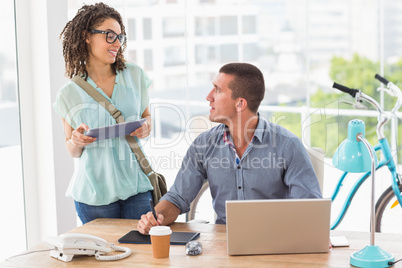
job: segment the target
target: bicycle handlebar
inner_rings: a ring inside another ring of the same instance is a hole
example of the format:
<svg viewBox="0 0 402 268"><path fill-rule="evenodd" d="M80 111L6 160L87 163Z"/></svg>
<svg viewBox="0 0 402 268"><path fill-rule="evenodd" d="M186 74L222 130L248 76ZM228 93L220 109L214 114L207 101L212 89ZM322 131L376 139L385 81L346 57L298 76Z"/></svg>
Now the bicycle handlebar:
<svg viewBox="0 0 402 268"><path fill-rule="evenodd" d="M333 83L333 87L339 90L349 94L355 98L356 103L364 100L371 104L378 112L377 135L379 139L383 139L384 137L383 129L385 124L389 121L390 117L395 116L395 112L398 110L402 103L402 93L400 89L391 82L377 74L375 78L379 80L386 85L389 90L384 90L392 96L397 97L397 100L395 104L393 109L389 112L384 111L378 102L374 99L357 89L352 89L337 83Z"/></svg>
<svg viewBox="0 0 402 268"><path fill-rule="evenodd" d="M386 86L389 84L389 81L383 77L377 74L376 73L375 78L381 82Z"/></svg>
<svg viewBox="0 0 402 268"><path fill-rule="evenodd" d="M356 89L352 89L334 82L333 87L334 88L335 88L339 90L349 94L353 97L357 96L355 95L360 91Z"/></svg>
<svg viewBox="0 0 402 268"><path fill-rule="evenodd" d="M376 73L375 78L378 80L384 84L385 84L388 89L384 88L380 88L379 90L382 90L389 94L390 96L398 98L397 99L397 100L392 110L391 109L391 113L394 113L398 111L402 103L402 93L400 89L394 84L383 77L377 74Z"/></svg>

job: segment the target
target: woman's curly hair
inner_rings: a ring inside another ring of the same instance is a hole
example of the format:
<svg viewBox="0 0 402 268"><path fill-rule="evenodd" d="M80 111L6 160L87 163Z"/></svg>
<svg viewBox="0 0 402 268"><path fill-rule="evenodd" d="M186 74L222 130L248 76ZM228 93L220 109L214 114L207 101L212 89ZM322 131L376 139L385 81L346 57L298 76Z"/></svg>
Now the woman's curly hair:
<svg viewBox="0 0 402 268"><path fill-rule="evenodd" d="M115 19L120 25L122 33L120 34L126 34L121 15L114 9L103 3L97 3L93 5L85 5L80 8L74 18L67 23L60 35L60 39L62 39L63 55L65 60L66 76L70 78L76 75L84 75L86 81L88 74L86 67L89 57L86 40L86 36L89 32L109 18ZM125 67L125 61L123 53L126 47L126 40L120 48L117 54L116 59L112 66L113 71L117 74L117 71L122 71Z"/></svg>

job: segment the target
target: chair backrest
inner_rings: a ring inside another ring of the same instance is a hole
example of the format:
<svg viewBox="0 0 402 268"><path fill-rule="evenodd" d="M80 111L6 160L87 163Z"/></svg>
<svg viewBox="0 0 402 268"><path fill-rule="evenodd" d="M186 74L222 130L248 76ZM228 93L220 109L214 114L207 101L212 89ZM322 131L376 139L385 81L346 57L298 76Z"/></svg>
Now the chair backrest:
<svg viewBox="0 0 402 268"><path fill-rule="evenodd" d="M311 161L320 185L321 192L323 192L324 174L324 158L325 154L323 149L319 147L311 147L305 146L306 151L307 151Z"/></svg>

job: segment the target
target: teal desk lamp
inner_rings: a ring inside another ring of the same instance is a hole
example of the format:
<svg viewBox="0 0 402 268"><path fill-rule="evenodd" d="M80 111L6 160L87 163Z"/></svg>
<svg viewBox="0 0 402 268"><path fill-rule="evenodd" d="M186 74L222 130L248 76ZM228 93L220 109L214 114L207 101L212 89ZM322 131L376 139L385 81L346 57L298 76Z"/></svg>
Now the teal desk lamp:
<svg viewBox="0 0 402 268"><path fill-rule="evenodd" d="M383 250L374 244L375 232L375 200L374 196L375 182L375 170L377 166L377 157L373 148L369 142L365 138L365 125L363 121L359 120L351 120L348 125L348 138L342 142L335 152L333 159L333 163L335 167L343 171L355 173L368 172L371 170L372 183L371 200L371 218L370 245L359 251L351 255L350 260L350 264L357 267L389 267L393 265L394 259L394 255Z"/></svg>

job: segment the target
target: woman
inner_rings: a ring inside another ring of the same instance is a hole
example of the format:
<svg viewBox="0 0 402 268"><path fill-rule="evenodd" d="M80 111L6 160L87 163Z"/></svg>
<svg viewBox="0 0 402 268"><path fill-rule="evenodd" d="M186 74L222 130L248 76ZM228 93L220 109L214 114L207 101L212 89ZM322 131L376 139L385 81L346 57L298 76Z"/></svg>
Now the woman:
<svg viewBox="0 0 402 268"><path fill-rule="evenodd" d="M94 128L116 124L115 120L105 109L74 82L69 81L59 90L57 98L53 106L56 111L62 118L66 138L65 143L67 149L71 156L78 158L78 164L65 195L74 198L77 213L83 224L97 218L122 218L139 219L141 215L147 213L150 209L149 201L152 197L152 187L147 177L143 172L124 137L98 141L94 138L85 135L85 131ZM66 70L66 74L70 79L78 74L94 87L114 105L121 112L126 122L145 118L147 123L129 135L139 138L146 138L151 132L151 118L148 105L149 101L147 90L150 84L150 80L141 68L133 64L126 63L123 54L126 44L125 29L120 14L114 9L102 3L92 5L84 5L72 20L67 23L60 36L62 40Z"/></svg>

